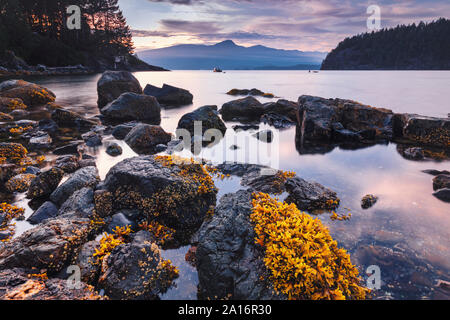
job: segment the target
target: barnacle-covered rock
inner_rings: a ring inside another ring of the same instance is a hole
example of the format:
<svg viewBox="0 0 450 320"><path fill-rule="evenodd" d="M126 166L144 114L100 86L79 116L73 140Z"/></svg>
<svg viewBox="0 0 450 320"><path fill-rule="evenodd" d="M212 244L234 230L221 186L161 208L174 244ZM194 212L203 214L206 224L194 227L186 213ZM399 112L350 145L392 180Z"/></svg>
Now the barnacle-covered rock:
<svg viewBox="0 0 450 320"><path fill-rule="evenodd" d="M20 174L16 176L7 181L5 185L6 189L11 193L16 192L26 192L29 188L31 184L31 182L37 177L33 174Z"/></svg>
<svg viewBox="0 0 450 320"><path fill-rule="evenodd" d="M80 168L79 160L77 156L73 155L65 155L58 157L55 162L55 166L54 167L62 169L64 172L68 173L72 173L76 171Z"/></svg>
<svg viewBox="0 0 450 320"><path fill-rule="evenodd" d="M93 131L90 131L82 135L82 138L85 142L88 147L97 147L102 145L102 139L101 135Z"/></svg>
<svg viewBox="0 0 450 320"><path fill-rule="evenodd" d="M178 271L171 265L170 261L166 261L162 259L159 247L154 242L153 244L151 234L145 231L141 231L135 234L131 243L123 244L117 247L104 259L102 267L102 274L99 280L99 287L105 290L106 295L112 299L142 300L157 299L158 295L164 293L173 284L173 280L178 276Z"/></svg>
<svg viewBox="0 0 450 320"><path fill-rule="evenodd" d="M26 148L22 145L17 143L0 143L0 157L3 158L8 161L14 163L19 163L27 156L28 152Z"/></svg>
<svg viewBox="0 0 450 320"><path fill-rule="evenodd" d="M163 130L160 126L151 125L147 124L139 124L132 129L125 138L125 142L136 152L140 154L149 154L155 153L155 147L160 144L167 144L171 139L171 135Z"/></svg>
<svg viewBox="0 0 450 320"><path fill-rule="evenodd" d="M73 174L62 184L53 191L49 198L57 205L62 205L69 197L73 195L76 191L86 187L95 188L100 179L97 167L86 167L80 169Z"/></svg>
<svg viewBox="0 0 450 320"><path fill-rule="evenodd" d="M27 107L23 102L21 99L13 98L1 97L0 95L0 111L3 112L9 113L15 110L23 110L27 109Z"/></svg>
<svg viewBox="0 0 450 320"><path fill-rule="evenodd" d="M364 209L368 209L372 207L377 203L378 199L378 197L374 195L369 194L369 195L364 196L361 201L361 207Z"/></svg>
<svg viewBox="0 0 450 320"><path fill-rule="evenodd" d="M289 195L286 199L286 203L294 203L301 210L311 211L318 210L334 210L340 205L340 201L335 192L316 182L310 182L298 177L289 178L285 184L286 189Z"/></svg>
<svg viewBox="0 0 450 320"><path fill-rule="evenodd" d="M435 191L441 189L446 188L450 188L450 174L440 174L433 179L433 187Z"/></svg>
<svg viewBox="0 0 450 320"><path fill-rule="evenodd" d="M111 156L116 157L122 154L123 153L123 149L117 143L111 142L113 143L108 143L106 150L106 153Z"/></svg>
<svg viewBox="0 0 450 320"><path fill-rule="evenodd" d="M48 196L57 188L62 179L64 175L64 171L58 168L52 168L42 173L38 176L32 181L28 190L27 197L30 199L34 199L43 197Z"/></svg>
<svg viewBox="0 0 450 320"><path fill-rule="evenodd" d="M267 170L260 169L262 170L252 170L242 176L241 185L250 187L256 191L268 193L273 194L280 194L286 191L285 185L288 179L296 176L295 172L288 172L266 169Z"/></svg>
<svg viewBox="0 0 450 320"><path fill-rule="evenodd" d="M88 285L83 282L79 283L79 287L73 288L69 288L66 280L54 278L49 280L45 273L39 274L17 268L5 270L0 272L0 300L34 300L38 301L45 300L99 300L103 299L95 290L93 287Z"/></svg>
<svg viewBox="0 0 450 320"><path fill-rule="evenodd" d="M146 156L127 159L114 166L106 176L104 187L113 195L113 204L115 209L139 209L148 217L149 221L157 220L164 225L177 230L177 237L187 240L191 234L199 228L211 207L215 204L217 191L211 177L204 166L190 160L166 156Z"/></svg>
<svg viewBox="0 0 450 320"><path fill-rule="evenodd" d="M100 241L91 241L84 244L81 248L75 261L75 264L80 267L81 275L81 281L90 284L94 285L97 281L100 273L101 267L94 255L100 244Z"/></svg>
<svg viewBox="0 0 450 320"><path fill-rule="evenodd" d="M97 84L98 100L98 105L100 109L107 105L109 103L115 100L124 93L129 92L140 94L142 94L142 88L139 82L130 72L124 71L105 71L102 75Z"/></svg>
<svg viewBox="0 0 450 320"><path fill-rule="evenodd" d="M97 125L97 122L89 119L87 119L75 112L68 110L60 108L56 108L51 114L52 120L56 122L58 126L62 127L75 128L79 130L84 132L89 131L92 127Z"/></svg>
<svg viewBox="0 0 450 320"><path fill-rule="evenodd" d="M448 148L450 145L450 118L439 118L422 116L414 114L397 114L395 117L395 132L397 137L400 138L409 140L415 143L419 143L425 145Z"/></svg>
<svg viewBox="0 0 450 320"><path fill-rule="evenodd" d="M118 98L104 107L101 111L106 118L110 120L123 122L135 120L144 121L151 124L158 125L161 123L161 108L155 97L146 95L127 92L123 94Z"/></svg>
<svg viewBox="0 0 450 320"><path fill-rule="evenodd" d="M199 294L201 299L223 299L227 298L249 300L277 299L273 286L267 280L266 272L263 260L263 252L255 243L256 235L250 217L252 210L252 192L241 190L234 194L223 195L210 222L203 225L199 232L198 239L198 246L196 252L197 267L199 279Z"/></svg>
<svg viewBox="0 0 450 320"><path fill-rule="evenodd" d="M37 269L46 269L51 272L59 272L72 257L74 251L87 241L90 231L90 225L88 219L60 217L62 218L49 220L45 223L39 225L7 243L7 244L0 248L0 270L14 268Z"/></svg>
<svg viewBox="0 0 450 320"><path fill-rule="evenodd" d="M30 106L43 105L50 102L54 102L56 97L55 94L46 88L43 87L36 84L30 83L23 80L10 80L4 82L0 84L0 96L8 98L18 98L22 100L26 105Z"/></svg>

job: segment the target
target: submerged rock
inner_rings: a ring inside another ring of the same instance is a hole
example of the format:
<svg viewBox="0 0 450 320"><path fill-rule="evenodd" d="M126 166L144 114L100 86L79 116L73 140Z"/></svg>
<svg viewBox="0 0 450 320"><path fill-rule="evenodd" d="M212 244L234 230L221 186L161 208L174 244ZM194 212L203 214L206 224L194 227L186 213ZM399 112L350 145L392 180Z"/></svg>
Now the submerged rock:
<svg viewBox="0 0 450 320"><path fill-rule="evenodd" d="M224 135L227 129L226 126L220 118L217 111L217 106L204 106L190 113L184 115L180 120L178 124L178 129L186 129L190 133L192 138L196 133L203 136L206 131L210 129L215 129L219 130ZM198 132L194 132L194 128L195 122L201 122L201 130Z"/></svg>
<svg viewBox="0 0 450 320"><path fill-rule="evenodd" d="M81 131L85 132L90 130L93 127L97 125L97 122L92 120L87 119L76 113L72 111L60 108L56 108L51 115L52 119L57 125L61 127L76 128Z"/></svg>
<svg viewBox="0 0 450 320"><path fill-rule="evenodd" d="M123 152L122 148L116 143L109 143L107 146L106 153L111 156L116 157L122 154Z"/></svg>
<svg viewBox="0 0 450 320"><path fill-rule="evenodd" d="M91 131L82 135L82 137L88 147L97 147L102 145L102 139L101 135L95 132Z"/></svg>
<svg viewBox="0 0 450 320"><path fill-rule="evenodd" d="M446 202L450 202L450 188L444 188L439 190L434 193L433 192L433 197L434 196L440 200Z"/></svg>
<svg viewBox="0 0 450 320"><path fill-rule="evenodd" d="M262 104L256 99L251 96L248 97L228 102L223 105L220 111L219 111L225 121L259 121L261 117L265 111L264 105Z"/></svg>
<svg viewBox="0 0 450 320"><path fill-rule="evenodd" d="M80 168L79 160L77 156L73 155L65 155L57 158L55 162L55 167L58 168L62 169L64 172L68 173L72 173L76 171Z"/></svg>
<svg viewBox="0 0 450 320"><path fill-rule="evenodd" d="M150 153L155 153L154 149L157 145L162 144L167 144L171 139L171 135L167 133L159 126L150 125L146 124L139 124L132 129L125 138L125 142L136 152L141 154Z"/></svg>
<svg viewBox="0 0 450 320"><path fill-rule="evenodd" d="M64 175L64 171L58 168L53 168L49 170L42 173L34 179L31 183L27 194L27 198L34 199L49 196L58 186Z"/></svg>
<svg viewBox="0 0 450 320"><path fill-rule="evenodd" d="M157 299L158 295L165 293L172 284L177 273L167 262L162 259L160 250L156 244L152 242L152 236L147 231L141 231L134 235L133 241L127 244L123 244L115 248L103 263L103 272L99 280L99 287L105 290L106 295L113 299L142 300Z"/></svg>
<svg viewBox="0 0 450 320"><path fill-rule="evenodd" d="M369 194L369 195L364 196L361 201L361 205L362 209L368 209L372 207L377 203L378 199L379 198L373 195Z"/></svg>
<svg viewBox="0 0 450 320"><path fill-rule="evenodd" d="M269 98L273 98L274 96L273 94L269 93L262 92L261 90L257 89L253 88L255 89L233 89L226 93L229 95L234 95L232 96L241 95L245 96L243 95L259 96Z"/></svg>
<svg viewBox="0 0 450 320"><path fill-rule="evenodd" d="M118 98L104 107L101 111L104 116L108 119L118 121L130 121L135 120L144 121L158 126L161 122L161 108L158 102L154 97L142 94L130 93L124 93Z"/></svg>
<svg viewBox="0 0 450 320"><path fill-rule="evenodd" d="M255 244L255 234L253 225L249 219L252 212L252 192L241 190L236 193L224 195L220 200L211 221L204 224L198 234L196 256L199 281L199 299L223 299L230 298L234 300L259 300L276 298L270 283L268 283L266 275L266 268L263 261L264 252Z"/></svg>
<svg viewBox="0 0 450 320"><path fill-rule="evenodd" d="M444 170L443 171L432 169L427 169L429 170L424 170L421 172L435 176L441 175L442 174L446 175L450 175L450 171Z"/></svg>
<svg viewBox="0 0 450 320"><path fill-rule="evenodd" d="M123 140L133 128L139 124L141 124L138 122L128 122L130 123L121 124L115 127L114 128L112 132L113 137L118 140Z"/></svg>
<svg viewBox="0 0 450 320"><path fill-rule="evenodd" d="M105 71L102 75L97 84L98 100L98 105L100 109L107 105L108 103L112 102L118 98L124 93L129 92L138 94L142 94L142 88L139 82L130 72L124 71Z"/></svg>
<svg viewBox="0 0 450 320"><path fill-rule="evenodd" d="M188 105L193 103L193 95L187 90L164 84L162 88L155 87L149 84L144 88L144 94L155 97L159 103L167 107L175 107L184 105Z"/></svg>

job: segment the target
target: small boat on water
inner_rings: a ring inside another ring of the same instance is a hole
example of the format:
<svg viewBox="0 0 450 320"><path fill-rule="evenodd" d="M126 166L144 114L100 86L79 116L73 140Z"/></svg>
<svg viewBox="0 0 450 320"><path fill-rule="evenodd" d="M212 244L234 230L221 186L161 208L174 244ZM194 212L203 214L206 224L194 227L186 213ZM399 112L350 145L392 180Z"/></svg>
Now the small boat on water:
<svg viewBox="0 0 450 320"><path fill-rule="evenodd" d="M223 71L223 70L217 67L215 68L214 68L213 72L220 73L224 72Z"/></svg>

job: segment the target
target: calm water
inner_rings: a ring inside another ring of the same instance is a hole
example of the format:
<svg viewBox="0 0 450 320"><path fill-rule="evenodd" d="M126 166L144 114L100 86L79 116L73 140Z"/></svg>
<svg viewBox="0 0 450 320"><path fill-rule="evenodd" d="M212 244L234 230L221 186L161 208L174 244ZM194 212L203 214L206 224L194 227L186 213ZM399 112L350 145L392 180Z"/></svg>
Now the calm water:
<svg viewBox="0 0 450 320"><path fill-rule="evenodd" d="M294 171L301 177L316 181L336 191L342 200L339 213L353 213L350 221L331 221L329 212L318 216L329 228L336 240L352 254L352 259L363 270L373 263L381 266L383 289L375 294L383 298L434 298L431 289L438 279L450 281L450 205L433 198L432 176L422 173L426 169L450 170L450 161L437 162L433 161L417 162L406 160L399 155L394 144L382 145L351 151L336 149L324 155L300 155L295 146L295 128L281 131L272 128L277 136L271 146L278 154L273 154L280 169ZM389 108L396 112L409 112L433 116L446 117L450 110L449 72L323 72L316 74L303 71L235 71L219 74L203 71L177 71L173 72L144 72L135 74L143 87L148 83L160 86L164 83L185 88L194 93L194 105L162 112L162 126L166 131L174 133L180 116L203 105L221 105L233 98L224 93L233 88L254 88L273 93L278 97L295 101L302 94L351 99L376 107ZM96 85L99 75L78 77L58 77L36 80L56 93L59 104L88 116L98 115ZM177 283L177 287L170 290L162 299L196 298L197 275L194 268L184 262L184 255L189 248L167 251L163 254L181 269L181 276ZM251 133L244 133L231 142L241 146L239 151L230 151L227 144L219 144L204 151L202 157L218 160L225 153L231 155L235 152L237 158L242 159L240 155L245 154L248 162L258 162L251 152L245 152L245 142L252 141ZM96 155L100 173L103 179L110 167L119 161L135 155L123 142L119 142L126 152L120 158L113 158L107 155L102 148L90 151ZM380 200L372 209L362 210L360 206L361 197L370 193L379 196ZM240 187L237 178L217 183L221 194L235 191ZM369 246L390 249L391 255L383 256ZM19 234L30 227L24 222L18 222ZM230 129L226 135L234 139L234 132ZM261 103L273 100L260 98ZM235 123L228 123L229 129ZM18 201L24 206L26 201ZM28 207L27 214L32 214Z"/></svg>

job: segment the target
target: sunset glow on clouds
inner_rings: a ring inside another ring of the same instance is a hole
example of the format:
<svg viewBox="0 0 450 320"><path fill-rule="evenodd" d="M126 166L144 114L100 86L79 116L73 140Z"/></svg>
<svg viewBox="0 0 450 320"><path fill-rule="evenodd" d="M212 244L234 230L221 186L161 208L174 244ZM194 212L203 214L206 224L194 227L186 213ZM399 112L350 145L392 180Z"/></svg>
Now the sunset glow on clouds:
<svg viewBox="0 0 450 320"><path fill-rule="evenodd" d="M430 21L443 17L450 18L450 0L391 0L371 1L349 0L326 0L322 1L302 0L120 0L120 5L134 34L134 42L137 49L158 48L184 43L199 44L212 44L229 39L234 40L237 44L247 46L259 44L282 49L297 49L305 51L329 51L346 37L360 33L367 32L368 6L375 4L381 7L381 27L392 27L397 25L423 21Z"/></svg>

